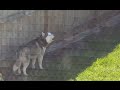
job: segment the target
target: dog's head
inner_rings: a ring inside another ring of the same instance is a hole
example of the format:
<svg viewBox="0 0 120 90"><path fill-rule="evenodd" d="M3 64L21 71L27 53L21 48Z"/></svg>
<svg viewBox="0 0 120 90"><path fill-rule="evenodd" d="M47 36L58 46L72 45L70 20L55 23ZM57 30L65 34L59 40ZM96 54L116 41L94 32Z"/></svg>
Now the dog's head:
<svg viewBox="0 0 120 90"><path fill-rule="evenodd" d="M47 43L49 44L54 41L55 40L53 40L55 36L51 33L49 32L48 31L46 38L45 38Z"/></svg>
<svg viewBox="0 0 120 90"><path fill-rule="evenodd" d="M55 36L50 32L45 33L43 32L42 31L41 38L44 39L45 39L48 44L49 44L54 41L55 40L53 40Z"/></svg>

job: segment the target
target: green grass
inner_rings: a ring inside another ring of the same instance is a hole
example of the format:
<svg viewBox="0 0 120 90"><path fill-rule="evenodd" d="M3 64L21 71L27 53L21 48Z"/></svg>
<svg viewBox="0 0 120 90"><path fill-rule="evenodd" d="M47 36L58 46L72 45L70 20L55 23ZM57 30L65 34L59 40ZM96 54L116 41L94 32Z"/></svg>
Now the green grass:
<svg viewBox="0 0 120 90"><path fill-rule="evenodd" d="M78 81L116 81L120 80L120 43L113 51L106 56L102 58L98 58L90 67L86 68L86 70L81 73L79 73L75 79Z"/></svg>

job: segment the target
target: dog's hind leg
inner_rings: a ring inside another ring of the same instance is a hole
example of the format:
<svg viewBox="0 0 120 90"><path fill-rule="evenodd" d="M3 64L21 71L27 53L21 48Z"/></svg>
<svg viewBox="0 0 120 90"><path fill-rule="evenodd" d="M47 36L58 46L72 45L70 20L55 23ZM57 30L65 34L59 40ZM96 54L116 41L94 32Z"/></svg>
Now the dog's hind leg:
<svg viewBox="0 0 120 90"><path fill-rule="evenodd" d="M28 74L27 75L26 70L29 64L29 62L25 62L23 65L23 74L27 76Z"/></svg>
<svg viewBox="0 0 120 90"><path fill-rule="evenodd" d="M21 62L18 69L18 74L21 74L21 69L20 71L21 64Z"/></svg>
<svg viewBox="0 0 120 90"><path fill-rule="evenodd" d="M25 61L23 63L23 74L27 76L28 74L26 72L27 67L29 66L30 60L30 56L27 56L29 57L25 59L24 57Z"/></svg>
<svg viewBox="0 0 120 90"><path fill-rule="evenodd" d="M18 59L18 62L17 60L13 67L13 72L15 73L17 70L19 75L20 74L21 74L20 66L21 68L21 63Z"/></svg>
<svg viewBox="0 0 120 90"><path fill-rule="evenodd" d="M16 72L17 71L19 67L15 64L14 64L13 68L13 72Z"/></svg>

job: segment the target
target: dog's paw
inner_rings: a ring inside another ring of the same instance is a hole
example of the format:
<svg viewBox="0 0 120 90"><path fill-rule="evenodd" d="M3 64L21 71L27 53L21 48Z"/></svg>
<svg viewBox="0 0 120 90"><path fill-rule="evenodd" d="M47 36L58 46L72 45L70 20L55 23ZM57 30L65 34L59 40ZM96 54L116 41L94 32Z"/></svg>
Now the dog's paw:
<svg viewBox="0 0 120 90"><path fill-rule="evenodd" d="M18 73L14 73L14 75L17 75L18 76L22 74Z"/></svg>
<svg viewBox="0 0 120 90"><path fill-rule="evenodd" d="M19 69L18 74L21 74L21 71Z"/></svg>
<svg viewBox="0 0 120 90"><path fill-rule="evenodd" d="M28 76L27 72L26 74L23 75Z"/></svg>
<svg viewBox="0 0 120 90"><path fill-rule="evenodd" d="M29 75L25 72L22 73L26 76L27 76Z"/></svg>
<svg viewBox="0 0 120 90"><path fill-rule="evenodd" d="M21 73L15 72L13 72L13 74L19 76L17 75L21 75Z"/></svg>
<svg viewBox="0 0 120 90"><path fill-rule="evenodd" d="M42 67L40 67L40 69L45 69Z"/></svg>

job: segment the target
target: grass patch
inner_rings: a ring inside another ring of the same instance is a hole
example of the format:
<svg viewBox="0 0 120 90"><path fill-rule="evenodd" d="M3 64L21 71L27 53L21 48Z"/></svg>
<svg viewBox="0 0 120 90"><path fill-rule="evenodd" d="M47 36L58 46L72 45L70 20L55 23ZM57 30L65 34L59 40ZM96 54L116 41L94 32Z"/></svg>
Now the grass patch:
<svg viewBox="0 0 120 90"><path fill-rule="evenodd" d="M116 81L120 80L120 43L113 51L106 56L102 58L98 58L96 61L96 62L93 63L92 66L91 66L87 68L86 69L86 70L81 73L79 73L75 79L78 81Z"/></svg>

